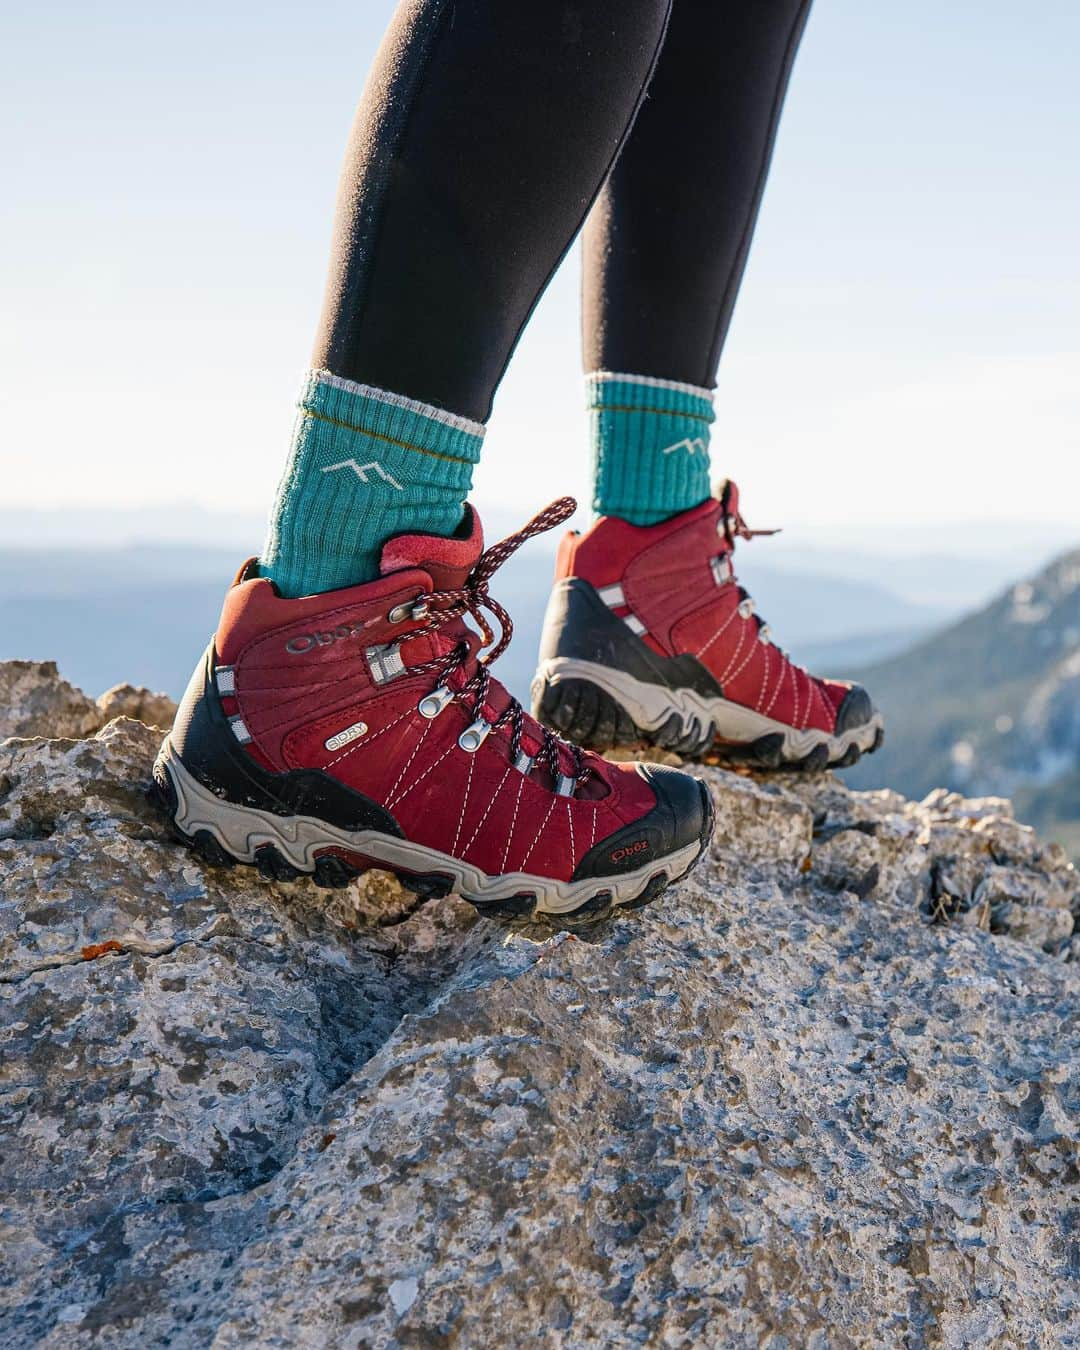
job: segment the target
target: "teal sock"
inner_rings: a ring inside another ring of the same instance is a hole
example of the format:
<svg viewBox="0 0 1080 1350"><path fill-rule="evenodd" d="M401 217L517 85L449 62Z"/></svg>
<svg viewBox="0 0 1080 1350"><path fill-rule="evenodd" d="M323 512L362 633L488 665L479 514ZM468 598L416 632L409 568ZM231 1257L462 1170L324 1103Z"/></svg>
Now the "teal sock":
<svg viewBox="0 0 1080 1350"><path fill-rule="evenodd" d="M380 547L393 535L416 532L450 536L460 523L485 429L483 425L396 394L358 384L322 371L308 372L301 394L290 454L276 497L259 570L290 598L360 583L378 576Z"/></svg>
<svg viewBox="0 0 1080 1350"><path fill-rule="evenodd" d="M594 509L598 514L618 516L636 525L651 525L697 505L711 496L708 451L710 425L714 419L711 391L688 384L649 376L598 371L589 375L586 382L594 463Z"/></svg>

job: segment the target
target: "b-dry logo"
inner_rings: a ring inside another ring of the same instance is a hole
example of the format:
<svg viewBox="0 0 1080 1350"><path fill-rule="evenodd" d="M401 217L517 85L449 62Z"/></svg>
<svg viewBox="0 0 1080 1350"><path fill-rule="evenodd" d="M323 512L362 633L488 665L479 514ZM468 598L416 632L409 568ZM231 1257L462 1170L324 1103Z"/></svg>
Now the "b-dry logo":
<svg viewBox="0 0 1080 1350"><path fill-rule="evenodd" d="M325 750L332 752L340 749L363 736L368 730L367 724L361 721L344 729L324 742Z"/></svg>

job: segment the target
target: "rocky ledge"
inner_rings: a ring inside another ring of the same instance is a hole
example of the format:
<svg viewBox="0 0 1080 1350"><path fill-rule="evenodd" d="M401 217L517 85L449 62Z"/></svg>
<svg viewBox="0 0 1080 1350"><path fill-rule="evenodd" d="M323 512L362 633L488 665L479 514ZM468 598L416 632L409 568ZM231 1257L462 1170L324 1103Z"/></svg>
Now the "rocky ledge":
<svg viewBox="0 0 1080 1350"><path fill-rule="evenodd" d="M171 842L144 794L160 733L64 686L51 666L0 667L0 760L0 1344L7 1346L611 1346L1075 1345L1079 1263L1076 1161L1078 878L1062 854L1013 820L1007 803L936 794L916 805L890 793L853 794L834 778L751 778L704 768L720 821L709 860L653 908L584 936L494 926L457 899L419 904L381 873L338 893L205 867ZM131 690L113 708L160 721L169 705Z"/></svg>

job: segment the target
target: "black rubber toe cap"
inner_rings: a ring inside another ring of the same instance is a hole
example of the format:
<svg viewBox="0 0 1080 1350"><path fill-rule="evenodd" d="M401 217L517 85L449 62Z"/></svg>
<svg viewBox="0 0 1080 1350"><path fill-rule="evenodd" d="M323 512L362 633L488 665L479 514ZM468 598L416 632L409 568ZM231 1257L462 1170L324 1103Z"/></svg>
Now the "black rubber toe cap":
<svg viewBox="0 0 1080 1350"><path fill-rule="evenodd" d="M649 783L656 798L656 804L648 814L596 843L579 863L573 874L573 880L613 876L636 870L654 861L660 861L697 841L704 851L712 832L713 814L711 797L704 783L691 775L669 767L643 763L636 769Z"/></svg>
<svg viewBox="0 0 1080 1350"><path fill-rule="evenodd" d="M837 711L835 734L841 734L864 725L871 721L875 711L870 695L861 685L853 684L844 697Z"/></svg>

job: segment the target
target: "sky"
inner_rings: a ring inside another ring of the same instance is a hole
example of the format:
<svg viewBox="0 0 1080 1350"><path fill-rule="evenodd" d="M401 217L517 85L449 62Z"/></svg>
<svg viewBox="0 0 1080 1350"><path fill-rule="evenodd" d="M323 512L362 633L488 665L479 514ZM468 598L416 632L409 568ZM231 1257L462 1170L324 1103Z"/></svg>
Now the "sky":
<svg viewBox="0 0 1080 1350"><path fill-rule="evenodd" d="M859 0L817 0L797 62L754 247L720 372L712 452L716 472L738 479L750 523L889 532L999 519L1080 527L1080 182L1075 159L1080 137L1080 6L1046 0L1036 7L986 0L881 5ZM261 511L269 502L287 449L292 409L320 304L336 176L355 103L389 12L388 1L156 5L115 2L25 6L5 17L0 64L0 238L0 507L147 507L147 518L179 501L232 511ZM545 294L497 397L474 500L527 514L563 491L587 495L587 454L578 339L578 255L573 251Z"/></svg>

